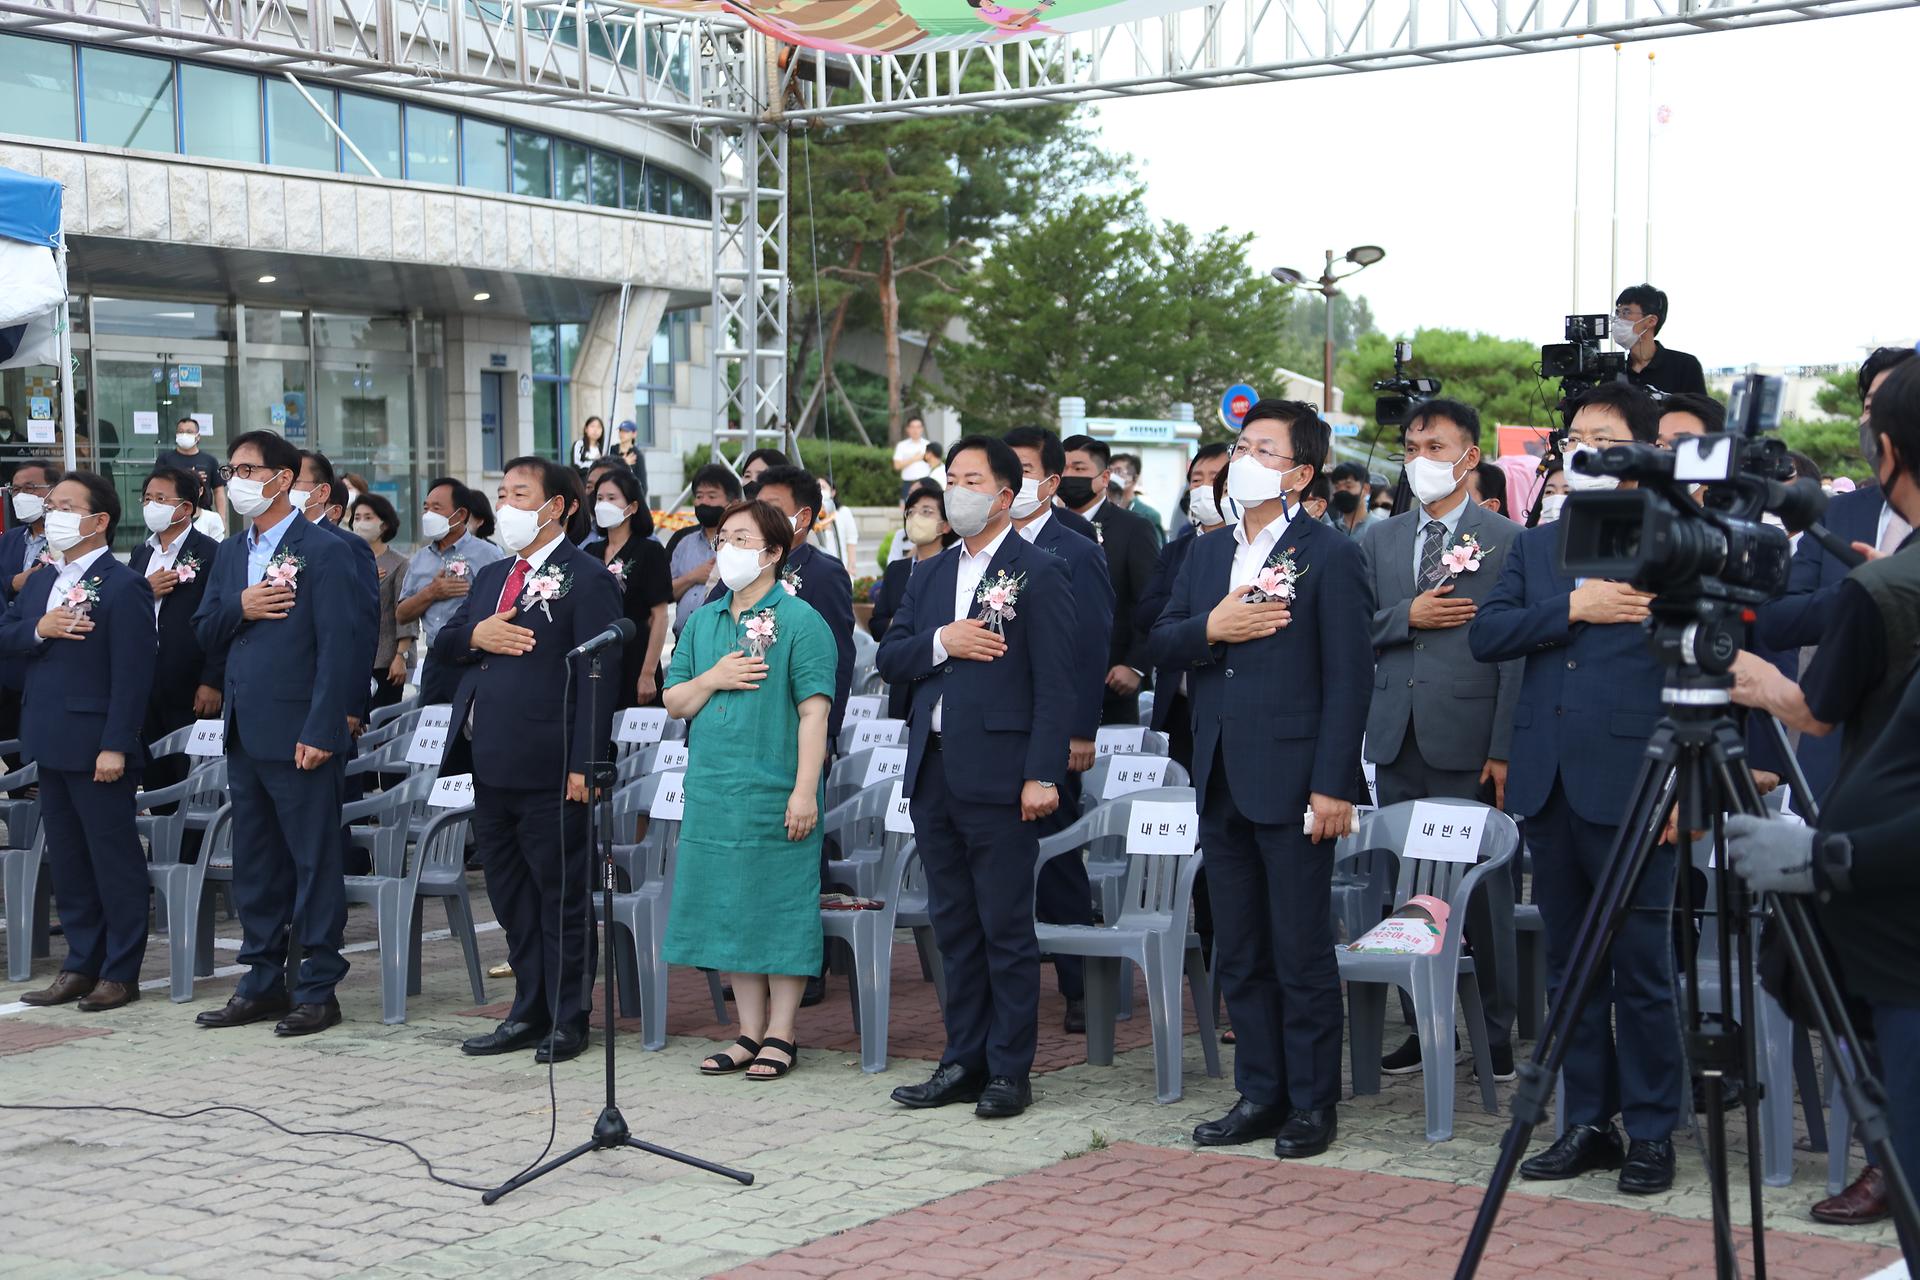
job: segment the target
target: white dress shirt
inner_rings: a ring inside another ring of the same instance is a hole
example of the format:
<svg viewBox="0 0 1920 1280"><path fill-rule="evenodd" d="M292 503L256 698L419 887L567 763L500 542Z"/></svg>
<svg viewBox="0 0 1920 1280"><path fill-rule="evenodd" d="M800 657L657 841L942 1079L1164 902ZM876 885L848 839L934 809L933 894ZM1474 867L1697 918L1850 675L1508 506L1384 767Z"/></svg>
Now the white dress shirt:
<svg viewBox="0 0 1920 1280"><path fill-rule="evenodd" d="M970 553L964 540L956 544L957 562L954 620L962 620L970 615L974 597L991 562L1012 529L1010 525L976 554ZM947 663L949 656L937 629L932 640L932 656L935 667ZM937 701L932 714L931 729L935 734L943 731L943 697Z"/></svg>
<svg viewBox="0 0 1920 1280"><path fill-rule="evenodd" d="M504 557L509 566L508 577L512 576L513 565L516 561L525 560L529 566L527 577L531 578L561 544L566 539L563 534L553 538L537 551L524 551L516 555L512 554ZM495 610L497 611L513 605L517 605L518 601L503 601ZM503 592L505 584L503 579Z"/></svg>
<svg viewBox="0 0 1920 1280"><path fill-rule="evenodd" d="M53 578L43 612L48 612L56 607L63 594L71 587L83 579L94 562L107 552L108 548L104 545L73 560L64 562ZM37 637L39 643L45 643L45 637Z"/></svg>
<svg viewBox="0 0 1920 1280"><path fill-rule="evenodd" d="M1875 543L1876 549L1888 554L1895 550L1913 528L1885 499L1877 521ZM1891 541L1888 535L1892 530Z"/></svg>
<svg viewBox="0 0 1920 1280"><path fill-rule="evenodd" d="M1301 515L1301 508L1294 507L1291 516L1273 520L1249 543L1243 521L1234 525L1232 534L1236 547L1230 577L1230 591L1236 591L1250 584L1264 566L1276 545Z"/></svg>
<svg viewBox="0 0 1920 1280"><path fill-rule="evenodd" d="M1039 515L1028 524L1018 529L1019 536L1030 544L1035 543L1040 533L1051 519L1051 512L1042 507Z"/></svg>
<svg viewBox="0 0 1920 1280"><path fill-rule="evenodd" d="M186 545L190 526L181 529L170 548L162 546L157 535L150 536L146 544L153 549L147 566L146 576L150 577L156 573L173 570L183 549ZM166 597L157 595L154 601L155 616L157 620Z"/></svg>

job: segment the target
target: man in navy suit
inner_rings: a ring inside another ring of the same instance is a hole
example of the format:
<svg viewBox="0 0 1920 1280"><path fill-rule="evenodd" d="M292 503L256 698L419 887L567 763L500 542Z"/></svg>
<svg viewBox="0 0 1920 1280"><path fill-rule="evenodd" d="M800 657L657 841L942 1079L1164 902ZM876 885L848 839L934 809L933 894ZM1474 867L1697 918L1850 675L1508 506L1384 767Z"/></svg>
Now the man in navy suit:
<svg viewBox="0 0 1920 1280"><path fill-rule="evenodd" d="M51 463L32 458L19 464L8 484L10 526L0 537L0 609L9 605L34 570L52 560L44 535L43 515L51 488L60 481L60 470ZM0 739L18 738L20 705L24 669L17 660L0 661Z"/></svg>
<svg viewBox="0 0 1920 1280"><path fill-rule="evenodd" d="M1224 528L1227 521L1220 509L1222 475L1228 463L1229 446L1215 442L1197 450L1187 469L1188 492L1185 506L1189 517L1163 547L1154 575L1136 607L1135 628L1148 635L1163 612L1198 536ZM1149 727L1168 736L1170 757L1192 772L1193 744L1190 704L1186 690L1187 670L1182 666L1156 667L1153 673L1155 693ZM1205 874L1204 867L1196 880L1196 901L1201 900Z"/></svg>
<svg viewBox="0 0 1920 1280"><path fill-rule="evenodd" d="M1573 942L1615 847L1649 739L1662 715L1663 670L1649 648L1643 626L1651 597L1624 583L1568 577L1559 567L1559 530L1545 526L1524 532L1509 551L1495 588L1470 625L1469 646L1483 664L1525 659L1512 736L1505 809L1524 822L1533 858L1533 895L1542 912L1553 990L1562 989ZM1671 1133L1680 1121L1683 1079L1672 995L1674 960L1669 917L1674 881L1674 846L1663 843L1649 858L1608 959L1611 977L1602 977L1571 1033L1564 1070L1566 1131L1550 1148L1521 1166L1525 1179L1568 1179L1594 1169L1620 1169L1619 1190L1640 1195L1666 1189L1674 1177ZM1657 438L1658 407L1643 391L1610 383L1581 396L1570 423L1568 479L1576 490L1614 487L1581 474L1571 462L1578 452ZM1612 1121L1617 1112L1624 1120L1629 1144L1624 1152Z"/></svg>
<svg viewBox="0 0 1920 1280"><path fill-rule="evenodd" d="M1015 1117L1031 1104L1030 1072L1037 1040L1038 962L1033 889L1039 822L1057 809L1067 769L1077 693L1066 678L1075 654L1076 605L1064 561L1015 534L1009 512L1023 480L1018 456L1000 440L974 435L955 444L948 458L947 521L962 540L912 577L905 600L879 647L877 668L889 683L913 685L905 781L919 853L928 881L930 914L945 966L947 1046L930 1080L894 1090L893 1100L914 1109L973 1101L981 1118Z"/></svg>
<svg viewBox="0 0 1920 1280"><path fill-rule="evenodd" d="M1332 433L1310 404L1262 399L1250 409L1231 451L1225 491L1243 513L1232 533L1198 539L1150 638L1155 665L1188 667L1201 847L1205 852L1218 954L1218 974L1236 1035L1236 1084L1242 1097L1224 1117L1197 1126L1193 1137L1200 1145L1229 1145L1274 1135L1276 1155L1299 1158L1323 1153L1335 1138L1343 1021L1331 912L1333 843L1352 829L1360 779L1361 736L1372 691L1370 624L1373 597L1356 543L1300 511L1300 495L1326 465Z"/></svg>
<svg viewBox="0 0 1920 1280"><path fill-rule="evenodd" d="M434 638L435 659L462 673L454 700L445 773L469 767L475 784L473 829L491 900L506 933L516 993L508 1017L491 1032L465 1040L462 1052L483 1057L536 1046L537 1062L564 1061L580 1055L587 1043L590 985L596 952L591 904L593 873L587 838L587 764L605 751L615 700L605 697L597 724L586 713L582 681L567 700L568 651L605 631L623 612L622 590L603 564L565 537L571 475L560 463L522 456L505 467L505 503L495 512L507 557L479 569L457 612Z"/></svg>
<svg viewBox="0 0 1920 1280"><path fill-rule="evenodd" d="M88 1013L118 1008L138 998L140 968L146 945L148 894L145 857L134 826L134 798L144 757L140 734L154 672L155 636L151 592L140 576L114 559L108 547L121 510L110 483L90 473L76 471L54 487L47 502L48 543L62 563L38 568L21 588L0 625L0 653L25 662L22 752L39 764L41 815L68 955L50 987L20 997L25 1004L43 1006L75 1002Z"/></svg>
<svg viewBox="0 0 1920 1280"><path fill-rule="evenodd" d="M1138 696L1149 669L1146 633L1136 631L1133 624L1134 611L1154 572L1161 541L1150 521L1107 500L1112 453L1107 443L1086 435L1076 435L1063 440L1067 467L1059 487L1059 501L1092 527L1094 537L1106 555L1115 601L1102 720L1106 724L1138 724Z"/></svg>
<svg viewBox="0 0 1920 1280"><path fill-rule="evenodd" d="M369 543L338 523L344 491L327 456L316 451L302 450L299 483L291 497L294 506L317 527L340 540L356 564L355 577L365 597L363 607L355 609L350 617L355 630L355 641L366 658L365 665L370 672L378 645L379 572ZM350 731L356 738L362 727L372 698L370 681L367 693L349 712Z"/></svg>
<svg viewBox="0 0 1920 1280"><path fill-rule="evenodd" d="M1095 539L1065 526L1053 501L1065 468L1065 451L1057 434L1031 426L1011 431L1003 438L1022 463L1022 488L1009 511L1021 538L1059 557L1066 565L1077 614L1074 654L1070 671L1076 684L1069 750L1069 769L1059 808L1038 826L1041 836L1051 835L1076 821L1081 809L1081 775L1092 767L1106 687L1102 674L1110 641L1115 603L1105 556ZM1084 859L1076 855L1052 858L1041 869L1036 888L1037 918L1049 924L1093 924L1092 893ZM1055 956L1056 977L1066 1004L1064 1030L1075 1035L1085 1033L1084 966L1079 956Z"/></svg>
<svg viewBox="0 0 1920 1280"><path fill-rule="evenodd" d="M155 600L159 653L143 733L148 744L195 721L220 715L224 672L203 648L193 625L221 544L193 527L200 485L195 477L172 467L156 466L143 482L142 517L150 536L132 551L129 567L146 578ZM142 784L149 792L175 784L186 776L185 756L175 755L148 761Z"/></svg>
<svg viewBox="0 0 1920 1280"><path fill-rule="evenodd" d="M354 561L339 540L311 525L290 502L302 461L298 450L275 432L244 432L230 444L227 488L230 504L246 525L222 543L194 622L203 647L226 671L223 703L235 856L233 890L243 929L240 962L250 967L226 1007L201 1014L196 1023L217 1029L277 1018L275 1035L298 1036L324 1031L342 1018L334 989L349 967L340 951L346 914L340 829L349 715L363 703L369 674L355 640L362 599ZM290 927L305 955L289 996L286 963Z"/></svg>

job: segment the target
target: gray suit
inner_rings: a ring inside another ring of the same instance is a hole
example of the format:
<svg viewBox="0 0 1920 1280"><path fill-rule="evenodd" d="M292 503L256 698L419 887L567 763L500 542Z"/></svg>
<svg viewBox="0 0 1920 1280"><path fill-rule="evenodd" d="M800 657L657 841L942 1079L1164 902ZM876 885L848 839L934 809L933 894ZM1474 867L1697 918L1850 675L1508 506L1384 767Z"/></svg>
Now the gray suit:
<svg viewBox="0 0 1920 1280"><path fill-rule="evenodd" d="M1511 661L1492 666L1475 661L1468 646L1468 625L1438 630L1412 630L1408 618L1415 591L1416 550L1429 517L1419 508L1365 527L1358 538L1377 604L1370 631L1376 654L1374 692L1368 716L1365 758L1375 763L1379 800L1382 806L1425 797L1477 798L1482 794L1479 777L1487 760L1507 760L1523 662ZM1517 1000L1512 911L1512 879L1495 873L1470 905L1465 928L1475 945L1476 973L1493 1042L1510 1041ZM1470 533L1483 550L1480 569L1453 575L1451 598L1482 602L1492 594L1506 555L1521 531L1521 526L1469 500L1447 545Z"/></svg>

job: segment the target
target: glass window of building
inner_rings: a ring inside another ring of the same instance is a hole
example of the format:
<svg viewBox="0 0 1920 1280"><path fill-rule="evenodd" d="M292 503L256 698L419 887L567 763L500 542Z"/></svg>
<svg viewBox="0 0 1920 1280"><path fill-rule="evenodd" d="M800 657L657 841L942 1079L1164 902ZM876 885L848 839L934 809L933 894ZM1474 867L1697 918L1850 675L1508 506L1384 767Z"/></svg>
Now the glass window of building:
<svg viewBox="0 0 1920 1280"><path fill-rule="evenodd" d="M552 195L551 150L550 140L546 136L515 130L512 135L513 192L520 195L549 199Z"/></svg>
<svg viewBox="0 0 1920 1280"><path fill-rule="evenodd" d="M368 351L408 351L408 325L405 317L390 315L371 315L315 312L312 317L313 337L315 347L342 349L349 354Z"/></svg>
<svg viewBox="0 0 1920 1280"><path fill-rule="evenodd" d="M507 131L505 127L466 117L461 125L464 185L502 193L508 190L508 160Z"/></svg>
<svg viewBox="0 0 1920 1280"><path fill-rule="evenodd" d="M620 166L617 158L600 152L594 152L591 161L591 200L595 205L618 208L620 204Z"/></svg>
<svg viewBox="0 0 1920 1280"><path fill-rule="evenodd" d="M675 337L677 332L684 343L687 315L683 312L666 314L648 349L646 361L636 386L635 403L636 443L639 448L655 448L661 436L665 412L674 402Z"/></svg>
<svg viewBox="0 0 1920 1280"><path fill-rule="evenodd" d="M408 105L405 112L407 165L405 177L412 181L459 185L456 118L453 114Z"/></svg>
<svg viewBox="0 0 1920 1280"><path fill-rule="evenodd" d="M183 151L189 154L247 163L262 162L261 81L257 76L182 63L180 87Z"/></svg>
<svg viewBox="0 0 1920 1280"><path fill-rule="evenodd" d="M339 167L335 137L328 125L296 88L281 78L265 81L268 131L268 163L298 168L331 171ZM305 89L331 118L334 112L334 91L323 86L305 85Z"/></svg>
<svg viewBox="0 0 1920 1280"><path fill-rule="evenodd" d="M230 340L233 336L233 310L227 305L204 302L179 302L164 300L96 297L94 301L94 320L96 333L187 339Z"/></svg>
<svg viewBox="0 0 1920 1280"><path fill-rule="evenodd" d="M99 48L82 49L84 81L83 105L86 141L101 145L153 151L175 152L176 148L172 61Z"/></svg>
<svg viewBox="0 0 1920 1280"><path fill-rule="evenodd" d="M7 35L0 37L0 99L7 103L6 131L32 136L71 141L78 140L74 46L59 42Z"/></svg>
<svg viewBox="0 0 1920 1280"><path fill-rule="evenodd" d="M644 166L641 161L624 158L621 162L622 178L622 208L632 212L642 211L645 204L645 183Z"/></svg>
<svg viewBox="0 0 1920 1280"><path fill-rule="evenodd" d="M306 347L307 343L306 315L305 311L249 306L245 308L245 338L251 344Z"/></svg>
<svg viewBox="0 0 1920 1280"><path fill-rule="evenodd" d="M588 176L589 152L585 146L563 140L556 140L554 148L555 166L555 180L554 199L579 203L588 203Z"/></svg>
<svg viewBox="0 0 1920 1280"><path fill-rule="evenodd" d="M649 163L646 167L646 173L648 189L645 207L648 212L659 213L666 213L669 205L668 192L668 176L665 171Z"/></svg>
<svg viewBox="0 0 1920 1280"><path fill-rule="evenodd" d="M400 105L396 102L342 91L339 96L339 121L345 133L378 170L378 176L394 180L401 177L402 134ZM341 171L351 174L367 174L368 170L355 158L350 150L342 147Z"/></svg>

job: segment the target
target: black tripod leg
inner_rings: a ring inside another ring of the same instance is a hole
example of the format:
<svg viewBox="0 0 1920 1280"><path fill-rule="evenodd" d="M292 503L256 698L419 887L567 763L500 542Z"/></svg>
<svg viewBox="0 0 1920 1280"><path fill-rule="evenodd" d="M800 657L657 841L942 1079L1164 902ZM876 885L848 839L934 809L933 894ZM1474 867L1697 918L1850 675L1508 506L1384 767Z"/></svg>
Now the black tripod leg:
<svg viewBox="0 0 1920 1280"><path fill-rule="evenodd" d="M754 1182L754 1175L643 1141L629 1137L624 1145L669 1159L712 1173L732 1179L744 1186L751 1186Z"/></svg>
<svg viewBox="0 0 1920 1280"><path fill-rule="evenodd" d="M535 1168L523 1172L493 1190L483 1193L482 1200L483 1205L492 1205L509 1193L565 1165L598 1147L598 1142L590 1140Z"/></svg>

